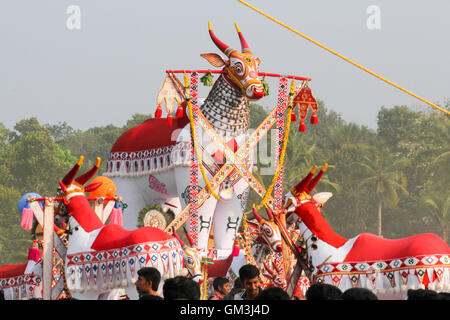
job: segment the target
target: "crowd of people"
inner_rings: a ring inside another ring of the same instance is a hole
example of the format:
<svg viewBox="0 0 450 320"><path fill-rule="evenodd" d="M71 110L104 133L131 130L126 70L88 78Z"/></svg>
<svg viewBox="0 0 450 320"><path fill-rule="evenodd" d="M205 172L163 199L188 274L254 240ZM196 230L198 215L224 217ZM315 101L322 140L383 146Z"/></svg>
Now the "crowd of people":
<svg viewBox="0 0 450 320"><path fill-rule="evenodd" d="M378 300L377 295L370 290L365 288L352 288L348 289L343 292L338 288L329 284L319 283L313 284L309 287L304 296L290 298L286 291L278 287L269 287L262 289L260 281L260 270L252 264L248 264L241 267L239 271L239 277L234 282L234 286L230 287L230 281L226 278L219 277L214 279L213 284L214 293L207 300ZM135 285L140 296L140 300L200 300L200 285L188 277L178 276L174 278L167 279L164 283L163 288L163 298L158 295L157 290L161 277L157 269L151 268L144 268L138 271L139 278ZM450 300L450 293L440 292L427 289L409 289L407 293L407 300Z"/></svg>
<svg viewBox="0 0 450 320"><path fill-rule="evenodd" d="M213 284L214 293L208 297L208 300L378 300L378 296L370 290L365 288L350 288L343 292L338 288L329 284L319 283L313 284L309 287L304 296L291 298L284 290L278 287L268 287L262 290L260 279L260 270L252 264L248 264L241 267L239 271L239 277L234 282L234 286L230 287L230 282L227 278L219 277L214 279ZM136 289L139 295L139 300L200 300L201 294L200 285L189 277L179 276L165 280L162 289L162 296L157 292L161 281L161 274L156 268L150 267L145 267L138 270L138 278L135 283ZM407 293L407 300L450 300L450 293L438 292L427 289L409 289ZM0 289L0 300L4 300L3 292ZM128 299L125 295L124 299Z"/></svg>

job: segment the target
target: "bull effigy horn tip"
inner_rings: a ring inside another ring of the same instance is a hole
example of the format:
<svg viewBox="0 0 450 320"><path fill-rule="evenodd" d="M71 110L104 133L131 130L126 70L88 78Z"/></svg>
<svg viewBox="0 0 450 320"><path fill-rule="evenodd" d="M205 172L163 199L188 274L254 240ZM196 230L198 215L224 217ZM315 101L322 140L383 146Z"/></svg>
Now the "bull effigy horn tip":
<svg viewBox="0 0 450 320"><path fill-rule="evenodd" d="M80 156L77 162L77 165L80 166L81 166L84 160L84 156Z"/></svg>

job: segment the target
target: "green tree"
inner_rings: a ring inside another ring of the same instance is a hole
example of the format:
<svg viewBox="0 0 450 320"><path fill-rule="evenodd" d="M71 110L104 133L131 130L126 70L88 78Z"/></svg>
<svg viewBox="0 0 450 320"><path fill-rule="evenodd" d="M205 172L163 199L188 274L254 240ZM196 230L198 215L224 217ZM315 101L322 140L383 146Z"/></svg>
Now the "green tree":
<svg viewBox="0 0 450 320"><path fill-rule="evenodd" d="M36 192L43 195L49 196L54 194L58 185L58 182L73 165L76 160L69 151L61 149L52 139L48 130L39 124L36 118L29 118L31 119L22 120L15 125L16 133L8 157L10 174L14 177L14 188L24 193L31 192Z"/></svg>
<svg viewBox="0 0 450 320"><path fill-rule="evenodd" d="M21 196L20 192L12 187L7 187L0 184L0 266L4 264L21 263L26 262L28 252L27 250L31 243L31 234L20 227L20 216L17 207L17 203Z"/></svg>
<svg viewBox="0 0 450 320"><path fill-rule="evenodd" d="M406 188L406 178L401 170L409 165L410 161L406 158L402 158L397 160L393 160L388 151L381 149L373 149L372 155L369 157L364 157L363 162L356 162L355 165L359 166L366 171L366 175L359 184L360 187L368 189L376 198L378 209L378 235L382 236L382 206L396 206L399 201L401 193L407 196L409 194Z"/></svg>
<svg viewBox="0 0 450 320"><path fill-rule="evenodd" d="M440 227L441 231L441 235L444 241L448 242L448 228L450 221L450 190L447 189L447 192L436 192L429 195L423 198L423 204L431 210L431 217L437 222Z"/></svg>

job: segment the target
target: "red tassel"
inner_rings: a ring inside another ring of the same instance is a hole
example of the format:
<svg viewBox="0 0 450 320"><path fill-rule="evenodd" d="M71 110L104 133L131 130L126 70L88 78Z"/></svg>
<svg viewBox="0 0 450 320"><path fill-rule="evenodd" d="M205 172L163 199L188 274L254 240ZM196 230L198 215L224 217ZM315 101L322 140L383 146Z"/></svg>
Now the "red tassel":
<svg viewBox="0 0 450 320"><path fill-rule="evenodd" d="M23 229L28 231L31 230L32 226L33 218L33 212L31 208L27 208L25 207L22 211L21 226Z"/></svg>
<svg viewBox="0 0 450 320"><path fill-rule="evenodd" d="M231 256L234 257L240 256L239 255L240 251L240 247L238 246L234 246L232 250Z"/></svg>
<svg viewBox="0 0 450 320"><path fill-rule="evenodd" d="M38 262L41 256L41 253L39 249L31 247L29 250L28 259L26 260L32 260L36 262Z"/></svg>
<svg viewBox="0 0 450 320"><path fill-rule="evenodd" d="M316 113L314 111L310 119L310 123L313 124L318 124L318 117Z"/></svg>
<svg viewBox="0 0 450 320"><path fill-rule="evenodd" d="M169 113L166 121L166 125L171 126L172 126L173 120L172 114L170 113Z"/></svg>
<svg viewBox="0 0 450 320"><path fill-rule="evenodd" d="M114 207L111 212L110 219L110 224L117 224L121 226L123 225L122 212L121 208L118 202L117 201Z"/></svg>
<svg viewBox="0 0 450 320"><path fill-rule="evenodd" d="M176 113L176 118L180 118L183 117L183 109L182 105L179 105Z"/></svg>
<svg viewBox="0 0 450 320"><path fill-rule="evenodd" d="M297 119L297 117L294 111L292 111L291 116L291 122L295 122Z"/></svg>
<svg viewBox="0 0 450 320"><path fill-rule="evenodd" d="M155 118L161 118L162 114L162 109L161 105L158 105L157 109L155 113Z"/></svg>
<svg viewBox="0 0 450 320"><path fill-rule="evenodd" d="M306 132L306 127L303 120L300 121L299 130L297 131L302 132Z"/></svg>

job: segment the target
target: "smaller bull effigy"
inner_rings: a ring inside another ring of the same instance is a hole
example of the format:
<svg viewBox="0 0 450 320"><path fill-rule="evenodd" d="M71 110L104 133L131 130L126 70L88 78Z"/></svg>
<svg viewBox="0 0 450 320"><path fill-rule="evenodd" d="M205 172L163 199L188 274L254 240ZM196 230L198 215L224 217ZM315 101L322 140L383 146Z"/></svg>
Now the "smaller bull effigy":
<svg viewBox="0 0 450 320"><path fill-rule="evenodd" d="M288 222L293 223L297 222L307 256L308 266L311 271L311 283L326 283L334 285L343 291L355 287L367 288L376 292L380 299L405 299L407 289L425 288L440 291L447 291L450 287L450 249L446 242L436 235L429 233L416 235L400 239L387 239L368 233L363 233L349 240L337 234L324 219L320 211L323 202L316 201L310 194L325 170L321 170L316 176L314 167L306 177L297 184L286 196L286 206L289 213Z"/></svg>

